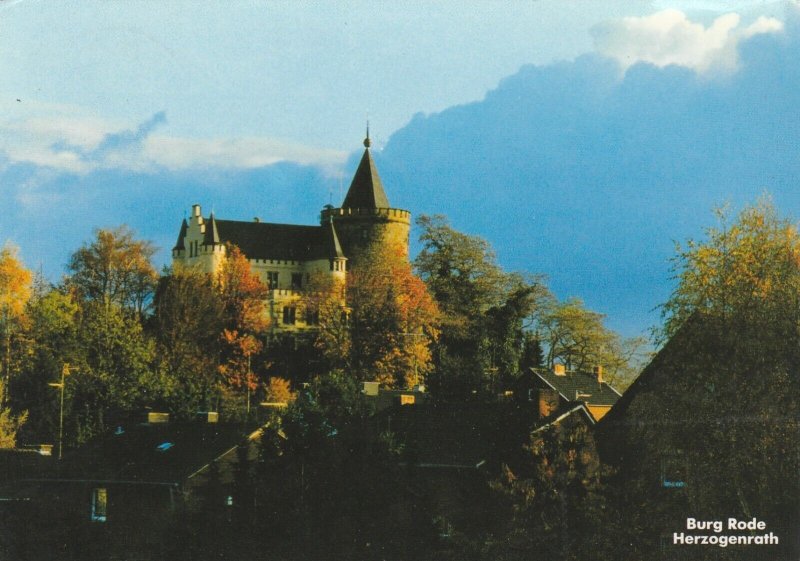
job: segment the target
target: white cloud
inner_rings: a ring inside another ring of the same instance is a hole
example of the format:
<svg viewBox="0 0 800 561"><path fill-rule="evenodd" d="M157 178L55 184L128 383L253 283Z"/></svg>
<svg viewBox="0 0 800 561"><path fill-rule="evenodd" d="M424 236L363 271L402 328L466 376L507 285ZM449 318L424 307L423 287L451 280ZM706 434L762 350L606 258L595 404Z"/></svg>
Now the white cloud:
<svg viewBox="0 0 800 561"><path fill-rule="evenodd" d="M123 123L93 116L69 106L55 106L47 107L33 103L16 111L14 120L0 122L0 155L4 155L5 165L28 164L58 172L84 174L99 169L125 169L139 171L147 171L163 168L171 170L204 169L211 168L250 169L285 161L306 165L317 165L329 172L336 170L345 162L347 154L341 151L313 147L266 137L220 138L188 138L153 133L154 129L164 123L164 116L160 112L142 123Z"/></svg>
<svg viewBox="0 0 800 561"><path fill-rule="evenodd" d="M673 9L668 9L643 17L629 17L595 26L592 30L596 48L601 54L617 60L624 70L639 62L645 62L661 67L672 65L684 66L698 72L721 71L729 72L736 69L738 61L738 44L740 40L764 33L776 33L783 30L782 22L773 18L761 17L746 27L741 26L741 17L734 12L718 16L709 27L690 21L683 12Z"/></svg>
<svg viewBox="0 0 800 561"><path fill-rule="evenodd" d="M174 170L178 169L215 167L228 168L257 168L284 161L288 161L306 165L316 165L326 168L337 167L344 163L347 156L345 152L327 149L316 148L279 140L261 137L249 137L230 139L196 139L154 135L147 138L143 145L142 156L144 162L150 162Z"/></svg>

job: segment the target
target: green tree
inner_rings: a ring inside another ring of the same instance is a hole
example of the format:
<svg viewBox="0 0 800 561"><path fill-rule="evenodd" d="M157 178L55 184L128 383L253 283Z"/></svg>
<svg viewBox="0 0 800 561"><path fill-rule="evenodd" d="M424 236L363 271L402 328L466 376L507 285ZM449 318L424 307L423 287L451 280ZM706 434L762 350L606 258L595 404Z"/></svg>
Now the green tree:
<svg viewBox="0 0 800 561"><path fill-rule="evenodd" d="M604 325L604 315L587 309L579 299L570 299L565 302L552 304L540 317L539 329L546 348L545 365L551 368L556 361L565 364L567 368L579 371L591 371L592 367L598 365L603 366L605 378L619 389L627 387L639 371L646 343L643 338L624 339Z"/></svg>
<svg viewBox="0 0 800 561"><path fill-rule="evenodd" d="M73 294L54 288L41 286L28 303L26 315L28 320L24 336L26 349L25 359L21 365L20 374L13 380L14 405L16 409L28 410L30 415L24 432L31 441L51 441L58 430L58 392L47 384L58 381L64 363L79 364L84 362L83 348L80 342L80 307Z"/></svg>
<svg viewBox="0 0 800 561"><path fill-rule="evenodd" d="M18 415L13 415L9 407L0 406L0 449L7 448L14 448L16 445L17 435L20 429L27 419L27 412L23 412ZM5 385L0 379L0 403L2 403L5 390Z"/></svg>
<svg viewBox="0 0 800 561"><path fill-rule="evenodd" d="M489 543L491 558L516 559L529 559L533 553L544 558L568 560L580 560L592 558L612 558L619 545L609 535L609 505L605 497L605 482L607 470L600 462L592 432L586 420L575 413L556 424L529 431L518 453L511 453L503 462L500 476L491 483L492 488L507 499L512 513L506 536Z"/></svg>
<svg viewBox="0 0 800 561"><path fill-rule="evenodd" d="M455 231L442 216L420 216L416 222L422 230L420 238L423 247L415 262L415 268L430 290L441 311L441 335L434 351L435 372L430 381L433 391L464 396L475 390L496 388L497 382L517 375L524 342L524 332L534 314L551 296L539 277L526 278L519 275L506 273L497 265L494 253L487 241Z"/></svg>
<svg viewBox="0 0 800 561"><path fill-rule="evenodd" d="M524 335L522 355L520 359L520 370L524 372L531 368L540 368L544 366L544 352L541 341L540 336L538 332L526 331Z"/></svg>
<svg viewBox="0 0 800 561"><path fill-rule="evenodd" d="M115 306L105 310L101 302L83 304L79 343L83 349L83 363L76 364L77 371L67 385L68 395L71 386L73 420L76 424L78 441L82 441L105 429L109 422L113 422L109 415L113 417L141 408L159 403L163 400L162 390L163 386L153 366L155 359L153 339L148 338L138 320Z"/></svg>
<svg viewBox="0 0 800 561"><path fill-rule="evenodd" d="M273 485L269 490L270 501L281 500L279 525L287 529L289 539L294 538L296 551L303 558L371 559L384 557L409 559L418 558L431 547L430 523L431 514L417 504L422 500L408 491L412 483L407 470L397 465L399 451L389 433L375 434L372 408L361 392L360 384L350 373L335 371L315 378L302 390L283 416L280 435L263 442L272 460L273 470L260 485ZM282 474L280 480L275 480L275 472Z"/></svg>
<svg viewBox="0 0 800 561"><path fill-rule="evenodd" d="M159 367L162 371L169 408L180 416L191 416L198 410L212 408L216 393L215 372L218 365L223 325L223 307L211 276L191 268L179 268L169 272L160 279L153 303L153 316L150 323L157 342Z"/></svg>

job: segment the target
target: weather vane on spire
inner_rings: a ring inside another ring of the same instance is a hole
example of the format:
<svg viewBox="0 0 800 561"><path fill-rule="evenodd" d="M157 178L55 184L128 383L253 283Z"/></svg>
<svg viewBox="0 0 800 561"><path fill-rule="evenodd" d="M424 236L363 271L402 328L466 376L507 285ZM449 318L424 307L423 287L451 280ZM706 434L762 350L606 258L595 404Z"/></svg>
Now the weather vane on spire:
<svg viewBox="0 0 800 561"><path fill-rule="evenodd" d="M369 121L367 118L366 131L366 136L363 143L365 147L365 148L369 148L371 145L371 143L369 135Z"/></svg>

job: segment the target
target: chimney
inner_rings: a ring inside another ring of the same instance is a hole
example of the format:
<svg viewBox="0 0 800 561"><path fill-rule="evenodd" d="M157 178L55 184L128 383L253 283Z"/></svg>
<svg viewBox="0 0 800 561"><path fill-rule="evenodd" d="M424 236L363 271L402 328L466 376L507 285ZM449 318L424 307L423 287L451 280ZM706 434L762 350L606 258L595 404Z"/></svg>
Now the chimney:
<svg viewBox="0 0 800 561"><path fill-rule="evenodd" d="M566 376L566 368L564 364L554 364L553 370L555 375L558 376Z"/></svg>
<svg viewBox="0 0 800 561"><path fill-rule="evenodd" d="M161 424L169 422L169 413L163 412L159 412L147 411L147 423L152 425L153 424Z"/></svg>
<svg viewBox="0 0 800 561"><path fill-rule="evenodd" d="M593 367L593 372L599 384L602 384L604 380L603 379L603 368L601 365L597 365Z"/></svg>
<svg viewBox="0 0 800 561"><path fill-rule="evenodd" d="M201 215L201 209L200 204L193 204L192 207L192 215L196 217L202 216Z"/></svg>

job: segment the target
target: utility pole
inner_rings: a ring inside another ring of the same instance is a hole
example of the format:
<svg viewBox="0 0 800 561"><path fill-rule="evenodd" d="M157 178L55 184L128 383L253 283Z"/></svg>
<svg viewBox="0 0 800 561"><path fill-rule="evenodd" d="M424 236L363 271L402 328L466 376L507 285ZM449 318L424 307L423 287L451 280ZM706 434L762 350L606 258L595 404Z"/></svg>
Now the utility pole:
<svg viewBox="0 0 800 561"><path fill-rule="evenodd" d="M63 429L64 407L64 398L65 378L72 372L69 363L64 363L61 372L61 379L60 383L48 383L49 386L59 388L60 390L60 406L59 429L59 445L58 460L61 461L63 454Z"/></svg>

